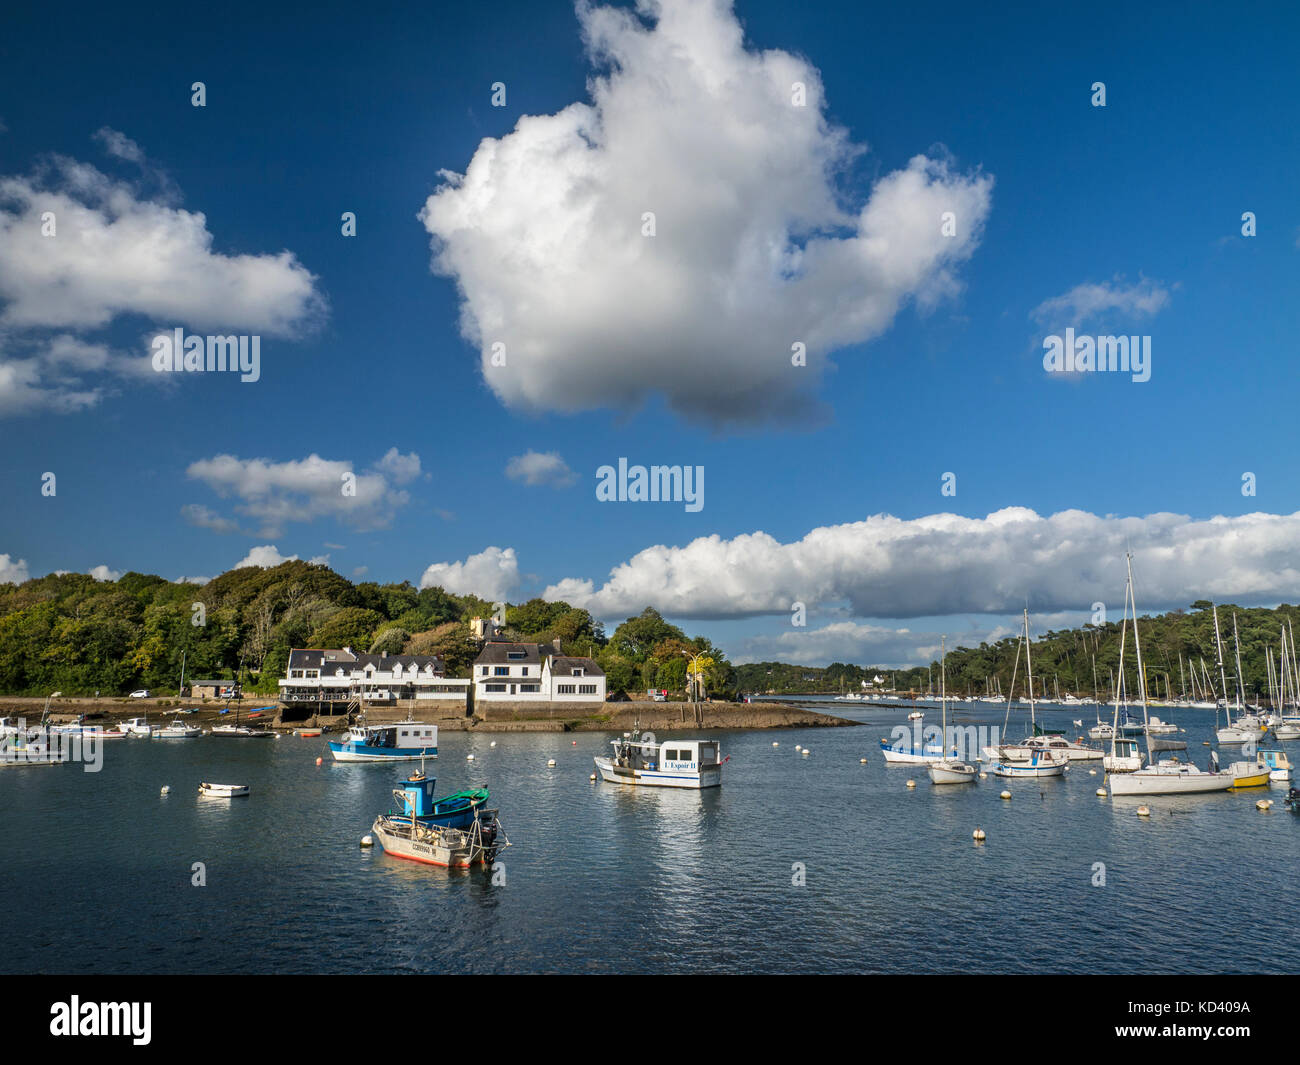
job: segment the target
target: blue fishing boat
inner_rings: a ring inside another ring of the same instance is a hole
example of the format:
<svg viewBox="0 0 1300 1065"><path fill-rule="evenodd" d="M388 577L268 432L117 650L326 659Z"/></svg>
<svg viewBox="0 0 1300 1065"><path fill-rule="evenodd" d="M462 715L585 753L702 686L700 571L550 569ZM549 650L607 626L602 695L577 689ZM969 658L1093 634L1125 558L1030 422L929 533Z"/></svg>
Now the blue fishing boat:
<svg viewBox="0 0 1300 1065"><path fill-rule="evenodd" d="M413 818L420 825L456 828L465 828L472 824L480 807L484 806L489 797L489 790L485 787L466 790L440 798L433 798L436 778L419 771L401 782L392 792L400 807L395 815L408 819Z"/></svg>
<svg viewBox="0 0 1300 1065"><path fill-rule="evenodd" d="M329 742L329 748L335 760L343 762L372 762L398 760L409 760L437 756L437 725L408 721L389 725L357 725L349 729L346 739L342 743Z"/></svg>

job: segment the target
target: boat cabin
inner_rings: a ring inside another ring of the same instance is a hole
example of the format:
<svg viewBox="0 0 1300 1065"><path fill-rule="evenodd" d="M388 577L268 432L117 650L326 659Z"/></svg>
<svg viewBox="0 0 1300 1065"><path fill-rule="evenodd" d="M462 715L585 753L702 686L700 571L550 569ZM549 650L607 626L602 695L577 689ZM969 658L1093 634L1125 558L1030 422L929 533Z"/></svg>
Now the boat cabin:
<svg viewBox="0 0 1300 1065"><path fill-rule="evenodd" d="M675 739L663 742L642 740L626 734L622 739L612 741L615 751L615 764L624 768L655 770L685 770L696 771L720 764L720 746L718 741Z"/></svg>
<svg viewBox="0 0 1300 1065"><path fill-rule="evenodd" d="M420 722L402 722L390 725L355 726L349 730L348 741L373 748L418 749L437 746L437 726Z"/></svg>

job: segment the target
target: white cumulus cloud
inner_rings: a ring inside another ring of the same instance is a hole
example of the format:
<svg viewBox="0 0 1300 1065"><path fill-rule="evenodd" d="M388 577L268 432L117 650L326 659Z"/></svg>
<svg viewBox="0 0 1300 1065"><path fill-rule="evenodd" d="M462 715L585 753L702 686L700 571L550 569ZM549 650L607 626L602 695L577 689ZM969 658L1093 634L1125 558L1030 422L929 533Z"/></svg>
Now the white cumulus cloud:
<svg viewBox="0 0 1300 1065"><path fill-rule="evenodd" d="M120 578L121 572L110 569L107 565L102 564L94 567L87 571L89 575L98 581L115 581Z"/></svg>
<svg viewBox="0 0 1300 1065"><path fill-rule="evenodd" d="M285 562L298 560L298 555L282 555L275 545L260 545L252 548L247 556L231 567L232 570L252 566L264 568L272 568ZM328 565L329 555L312 557L309 562L315 565Z"/></svg>
<svg viewBox="0 0 1300 1065"><path fill-rule="evenodd" d="M631 408L660 393L678 413L712 425L791 419L817 405L816 387L832 351L878 337L910 299L928 307L959 289L954 268L974 251L990 208L992 177L955 171L945 159L919 156L878 180L864 201L841 188L841 175L864 150L828 120L820 75L806 60L785 51L747 49L741 26L725 0L643 0L635 11L578 4L578 18L595 73L589 82L591 102L575 102L555 114L523 116L507 136L482 140L463 175L447 172L419 215L432 238L434 270L455 280L461 296L461 332L480 349L484 380L505 404L519 409L574 411L599 407ZM792 344L806 345L807 366L792 366ZM505 365L493 365L493 344L505 344ZM643 236L646 213L654 213L654 236ZM806 87L805 106L795 106L796 82ZM945 236L943 215L954 215L955 229Z"/></svg>
<svg viewBox="0 0 1300 1065"><path fill-rule="evenodd" d="M554 487L567 487L577 482L577 475L557 452L538 453L530 449L521 455L510 458L505 469L506 476L513 480L520 481L530 486L547 485Z"/></svg>
<svg viewBox="0 0 1300 1065"><path fill-rule="evenodd" d="M0 557L0 583L21 584L30 578L26 560L12 558L10 554L4 552Z"/></svg>
<svg viewBox="0 0 1300 1065"><path fill-rule="evenodd" d="M428 566L420 580L420 588L441 587L449 593L460 595L471 594L494 601L505 601L519 584L518 561L514 549L489 546L484 551L470 556L463 561L434 563Z"/></svg>
<svg viewBox="0 0 1300 1065"><path fill-rule="evenodd" d="M794 602L824 606L847 604L851 615L868 618L934 617L957 613L1007 613L1027 603L1031 612L1086 611L1099 601L1118 614L1123 595L1125 549L1135 554L1138 602L1142 610L1184 606L1199 598L1265 603L1300 599L1300 515L1256 514L1200 519L1168 512L1136 517L1101 516L1073 509L1043 517L1028 508L1010 507L977 519L942 513L909 520L879 514L859 522L815 528L797 542L783 543L761 531L725 539L717 535L699 538L682 547L651 546L614 568L601 586L586 578L568 578L546 588L545 598L560 598L606 618L626 616L648 605L673 616L711 618L788 614Z"/></svg>
<svg viewBox="0 0 1300 1065"><path fill-rule="evenodd" d="M389 526L397 510L409 501L409 493L400 487L420 474L420 457L414 453L402 455L394 447L369 469L357 472L352 462L326 459L312 452L306 459L277 462L264 458L242 459L228 453L197 461L188 466L186 475L209 486L219 497L237 499L234 510L260 523L259 536L280 536L289 522L309 522L326 515L363 532ZM237 523L200 504L188 504L181 509L188 522L220 532L236 531Z"/></svg>

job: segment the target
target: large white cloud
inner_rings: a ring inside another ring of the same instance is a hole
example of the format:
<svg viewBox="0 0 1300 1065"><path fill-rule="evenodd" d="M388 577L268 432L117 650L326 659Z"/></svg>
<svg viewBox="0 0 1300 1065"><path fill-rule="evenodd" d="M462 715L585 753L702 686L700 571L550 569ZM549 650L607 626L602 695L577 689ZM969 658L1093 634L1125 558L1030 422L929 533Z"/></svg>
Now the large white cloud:
<svg viewBox="0 0 1300 1065"><path fill-rule="evenodd" d="M605 73L590 80L591 103L575 103L552 115L522 117L509 135L482 141L463 175L442 172L445 183L428 198L420 217L433 239L434 270L455 279L461 295L462 332L480 350L485 381L506 404L517 408L573 411L601 406L631 407L657 392L688 417L717 424L794 417L807 411L830 352L880 335L910 298L928 306L957 289L953 267L973 252L990 207L991 177L955 172L945 160L918 156L878 181L865 202L840 188L840 176L862 149L827 120L820 74L806 61L785 51L749 51L729 3L718 0L643 0L636 12L579 4L578 15L592 63ZM792 367L791 345L807 346L808 366ZM655 213L655 236L642 236L644 212ZM793 84L806 85L806 106L793 105ZM505 366L493 365L493 344L505 344ZM943 213L955 215L954 235L943 234Z"/></svg>
<svg viewBox="0 0 1300 1065"><path fill-rule="evenodd" d="M260 545L251 548L248 555L229 568L233 570L246 567L272 568L285 562L298 560L299 556L295 554L287 555L281 554L275 545ZM329 555L311 557L310 563L316 565L329 565ZM207 578L180 578L184 580L190 580L196 583L206 583Z"/></svg>
<svg viewBox="0 0 1300 1065"><path fill-rule="evenodd" d="M258 536L278 536L289 522L309 522L326 515L359 530L372 530L389 526L397 509L409 502L409 494L399 486L418 478L421 468L419 456L414 453L404 455L392 448L368 470L357 472L352 462L326 459L313 453L301 460L278 462L260 458L242 459L225 453L191 463L186 475L209 486L220 497L238 499L235 510L262 523ZM235 531L238 525L200 504L188 504L181 509L189 523L223 532Z"/></svg>
<svg viewBox="0 0 1300 1065"><path fill-rule="evenodd" d="M8 583L15 584L20 584L28 580L30 576L26 560L13 558L9 553L2 553L0 557L0 584Z"/></svg>
<svg viewBox="0 0 1300 1065"><path fill-rule="evenodd" d="M855 617L900 618L1017 611L1027 602L1031 611L1087 611L1098 601L1117 614L1123 597L1125 549L1134 551L1140 609L1183 606L1200 597L1264 603L1300 597L1300 515L1255 514L1199 520L1172 513L1120 518L1069 510L1045 516L1014 506L978 519L942 513L908 521L882 514L860 522L815 528L799 541L782 543L766 533L702 537L682 547L652 546L614 568L600 588L587 578L567 578L548 588L544 594L587 608L599 617L625 616L648 605L678 617L717 618L789 613L796 601L812 607L845 602Z"/></svg>
<svg viewBox="0 0 1300 1065"><path fill-rule="evenodd" d="M462 561L435 563L428 566L420 580L420 588L441 587L449 593L460 595L471 594L494 601L505 601L519 584L518 562L514 549L489 546L483 551Z"/></svg>
<svg viewBox="0 0 1300 1065"><path fill-rule="evenodd" d="M114 377L143 375L148 366L147 343L134 355L108 351L101 343L82 342L76 338L106 328L122 316L137 315L157 327L298 337L321 319L325 306L314 277L289 250L256 255L215 252L204 214L176 207L178 194L166 179L150 198L139 185L112 178L90 164L54 155L27 176L0 174L0 415L42 410L68 412L95 405L114 384ZM112 156L149 170L140 147L119 132L104 129L95 136ZM47 234L46 214L53 214L54 235Z"/></svg>

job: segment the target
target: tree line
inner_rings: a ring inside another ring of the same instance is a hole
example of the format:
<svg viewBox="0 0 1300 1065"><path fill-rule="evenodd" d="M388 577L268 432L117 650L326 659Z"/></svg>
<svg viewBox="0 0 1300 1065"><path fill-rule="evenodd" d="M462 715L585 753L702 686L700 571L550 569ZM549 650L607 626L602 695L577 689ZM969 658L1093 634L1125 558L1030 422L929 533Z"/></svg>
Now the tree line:
<svg viewBox="0 0 1300 1065"><path fill-rule="evenodd" d="M479 597L401 583L352 582L323 565L291 560L271 568L247 567L229 571L201 586L130 571L114 581L99 581L85 574L53 574L0 588L0 694L45 695L57 689L68 695L120 695L143 687L163 693L179 691L183 660L186 679L241 679L247 692L275 693L293 648L350 648L362 653L442 655L449 676L468 677L480 646L470 637L470 618L492 616L495 604ZM736 675L724 652L704 637L689 638L650 607L619 625L610 637L586 609L536 598L506 607L503 636L516 641L550 643L558 637L564 654L594 658L606 673L609 693L658 688L681 694L686 686L687 654L698 655L706 688L713 696L734 693Z"/></svg>

